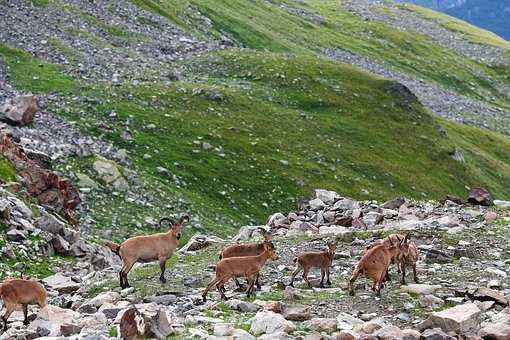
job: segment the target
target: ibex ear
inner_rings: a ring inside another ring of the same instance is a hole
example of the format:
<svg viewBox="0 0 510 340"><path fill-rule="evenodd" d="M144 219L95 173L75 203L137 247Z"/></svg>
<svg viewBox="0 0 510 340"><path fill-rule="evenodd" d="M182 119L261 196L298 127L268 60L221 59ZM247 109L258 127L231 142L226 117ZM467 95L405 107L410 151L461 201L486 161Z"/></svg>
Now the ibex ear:
<svg viewBox="0 0 510 340"><path fill-rule="evenodd" d="M404 245L408 242L409 236L407 233L401 242L401 245Z"/></svg>

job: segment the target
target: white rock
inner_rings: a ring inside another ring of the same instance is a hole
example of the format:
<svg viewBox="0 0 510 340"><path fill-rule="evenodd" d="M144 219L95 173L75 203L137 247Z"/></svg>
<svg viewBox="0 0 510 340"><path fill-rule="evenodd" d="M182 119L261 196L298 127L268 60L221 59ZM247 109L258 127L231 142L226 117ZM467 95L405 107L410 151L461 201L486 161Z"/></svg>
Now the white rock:
<svg viewBox="0 0 510 340"><path fill-rule="evenodd" d="M229 336L233 335L234 329L235 329L233 324L231 323L216 323L214 326L213 334L216 336Z"/></svg>
<svg viewBox="0 0 510 340"><path fill-rule="evenodd" d="M440 285L418 284L409 284L407 285L401 286L401 291L413 294L424 295L432 294L437 290L441 288L441 286Z"/></svg>
<svg viewBox="0 0 510 340"><path fill-rule="evenodd" d="M99 294L95 297L86 302L87 304L91 304L97 307L101 307L103 304L108 303L114 304L117 302L121 299L121 295L119 293L112 291L107 291L109 292L104 292Z"/></svg>
<svg viewBox="0 0 510 340"><path fill-rule="evenodd" d="M493 202L496 207L507 209L510 209L510 201L496 200L493 201Z"/></svg>
<svg viewBox="0 0 510 340"><path fill-rule="evenodd" d="M353 330L356 326L360 326L364 323L363 321L347 313L343 312L338 315L336 319L337 319L337 326L338 330Z"/></svg>
<svg viewBox="0 0 510 340"><path fill-rule="evenodd" d="M289 332L294 331L295 327L293 323L287 320L281 315L273 312L269 312L261 311L256 314L251 320L251 325L250 329L251 333L256 335L267 334L271 334L279 332Z"/></svg>

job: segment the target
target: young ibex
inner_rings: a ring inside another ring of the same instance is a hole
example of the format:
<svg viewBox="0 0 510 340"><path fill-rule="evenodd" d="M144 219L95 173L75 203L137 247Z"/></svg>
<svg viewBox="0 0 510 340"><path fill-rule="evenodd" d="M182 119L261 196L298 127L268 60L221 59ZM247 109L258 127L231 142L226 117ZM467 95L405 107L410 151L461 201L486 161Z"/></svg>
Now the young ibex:
<svg viewBox="0 0 510 340"><path fill-rule="evenodd" d="M350 295L355 295L354 284L357 278L360 274L364 274L367 277L373 280L372 290L376 292L376 295L379 295L383 283L386 277L389 266L391 262L393 248L392 246L390 251L385 245L381 244L374 246L366 251L365 253L355 266L349 282L349 291Z"/></svg>
<svg viewBox="0 0 510 340"><path fill-rule="evenodd" d="M272 242L272 234L263 228L258 228L259 233L264 237L264 241L256 243L235 244L227 247L222 250L219 257L220 260L225 258L236 257L251 256L255 256L261 254L264 250L264 242ZM242 288L242 285L235 276L234 280L238 288ZM259 281L259 276L257 276L255 284L258 289L262 288L261 287Z"/></svg>
<svg viewBox="0 0 510 340"><path fill-rule="evenodd" d="M320 252L306 252L301 254L292 260L296 263L296 269L293 271L289 285L293 287L293 282L296 275L303 269L303 278L305 282L307 282L308 286L311 287L311 283L308 279L308 273L311 268L321 268L321 276L320 287L324 289L324 283L323 285L324 278L327 274L327 284L331 286L330 275L330 270L337 246L337 242L327 242L328 250Z"/></svg>
<svg viewBox="0 0 510 340"><path fill-rule="evenodd" d="M109 241L104 244L108 247L122 259L123 263L122 269L119 273L121 287L125 288L129 287L128 274L136 262L146 263L158 260L161 269L160 280L163 284L167 282L164 276L166 262L174 253L178 245L181 234L182 227L184 222L189 220L188 216L184 214L176 223L167 218L161 219L159 223L161 227L163 221L169 222L172 226L166 233L161 233L150 235L132 237L120 244L121 245Z"/></svg>
<svg viewBox="0 0 510 340"><path fill-rule="evenodd" d="M23 324L28 325L28 305L37 304L42 308L46 306L47 302L47 293L43 285L36 281L21 279L8 279L0 284L0 299L3 300L6 311L2 317L3 327L6 330L8 326L7 324L7 320L11 314L15 309L17 305L22 305L24 316Z"/></svg>
<svg viewBox="0 0 510 340"><path fill-rule="evenodd" d="M405 235L403 239L401 240L400 245L400 249L398 261L399 268L401 273L401 283L405 285L405 270L407 266L411 266L413 270L413 275L415 283L418 283L419 281L417 277L416 264L418 260L419 255L418 254L418 250L416 244L410 240L408 235Z"/></svg>
<svg viewBox="0 0 510 340"><path fill-rule="evenodd" d="M214 279L208 284L202 295L204 303L205 302L208 291L215 285L220 294L222 299L227 300L227 298L224 293L224 285L230 278L245 276L248 282L248 286L246 290L248 298L252 292L255 280L260 270L269 258L276 260L278 259L273 242L264 242L263 247L263 252L255 256L249 256L225 258L219 261L215 268L216 275Z"/></svg>

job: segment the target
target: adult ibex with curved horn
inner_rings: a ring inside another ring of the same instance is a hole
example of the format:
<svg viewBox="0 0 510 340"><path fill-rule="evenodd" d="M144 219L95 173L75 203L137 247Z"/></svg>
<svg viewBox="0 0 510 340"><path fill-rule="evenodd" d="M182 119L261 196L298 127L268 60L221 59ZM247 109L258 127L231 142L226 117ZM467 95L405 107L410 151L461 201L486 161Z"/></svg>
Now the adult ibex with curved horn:
<svg viewBox="0 0 510 340"><path fill-rule="evenodd" d="M148 235L137 236L130 238L119 245L108 240L105 245L109 248L121 258L123 262L122 270L119 272L120 282L120 286L123 288L129 287L128 278L128 273L136 262L147 263L145 262L159 261L161 271L160 280L163 283L167 282L164 276L165 270L166 262L173 254L178 246L179 241L181 234L182 227L185 221L189 221L189 217L183 214L177 222L175 222L168 218L162 218L159 223L161 227L164 222L169 222L171 226L167 232Z"/></svg>

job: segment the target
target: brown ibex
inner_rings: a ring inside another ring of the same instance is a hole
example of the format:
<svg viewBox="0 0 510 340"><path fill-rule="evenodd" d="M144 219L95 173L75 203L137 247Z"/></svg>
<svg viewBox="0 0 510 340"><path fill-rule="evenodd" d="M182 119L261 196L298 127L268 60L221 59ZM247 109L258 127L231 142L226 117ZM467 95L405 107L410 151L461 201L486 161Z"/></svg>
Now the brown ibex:
<svg viewBox="0 0 510 340"><path fill-rule="evenodd" d="M293 271L289 285L292 286L296 275L303 269L303 278L305 282L307 282L308 286L311 287L311 283L308 279L308 273L311 268L321 268L321 276L320 287L324 288L323 282L326 275L327 277L327 284L331 286L330 275L330 271L337 246L337 242L327 242L328 250L323 251L319 252L316 251L312 252L306 252L301 254L293 259L296 264L296 269Z"/></svg>
<svg viewBox="0 0 510 340"><path fill-rule="evenodd" d="M122 259L123 263L122 269L119 273L120 281L120 286L123 288L129 287L128 274L136 262L147 263L145 262L159 261L161 271L160 280L163 283L167 282L164 276L167 258L168 259L172 256L178 246L182 228L184 222L189 220L188 216L184 214L176 223L165 217L159 221L160 227L165 220L172 225L166 233L161 233L150 235L137 236L130 238L119 245L110 241L105 244L108 247Z"/></svg>
<svg viewBox="0 0 510 340"><path fill-rule="evenodd" d="M390 251L386 246L380 244L374 246L366 251L365 253L355 266L351 277L349 281L349 292L351 295L355 295L354 284L357 278L360 274L364 274L367 277L373 280L372 290L375 291L376 295L379 295L383 283L386 277L389 266L391 262L392 255Z"/></svg>
<svg viewBox="0 0 510 340"><path fill-rule="evenodd" d="M273 238L272 239L272 234L264 229L260 227L257 229L264 239L262 242L254 243L235 244L228 246L221 251L219 258L220 260L225 258L236 257L249 256L253 256L258 255L264 251L264 242L271 242ZM242 288L242 284L234 276L234 280L238 288ZM257 276L255 284L258 289L260 289L259 276Z"/></svg>
<svg viewBox="0 0 510 340"><path fill-rule="evenodd" d="M409 239L409 235L405 235L405 237L401 240L400 245L400 249L398 261L397 263L399 266L401 274L401 283L405 285L405 271L407 266L411 266L413 270L413 276L415 283L419 282L417 275L416 266L419 256L417 247L415 243Z"/></svg>
<svg viewBox="0 0 510 340"><path fill-rule="evenodd" d="M276 260L278 259L273 242L264 242L263 247L263 252L258 255L254 256L232 257L223 259L218 262L215 270L216 274L214 279L208 284L202 295L204 303L205 302L208 291L215 285L220 294L222 299L226 300L227 298L224 293L224 284L232 278L244 276L248 282L248 286L246 290L248 298L252 292L255 280L260 270L269 258Z"/></svg>
<svg viewBox="0 0 510 340"><path fill-rule="evenodd" d="M28 305L35 304L39 305L42 308L46 306L47 302L47 293L43 285L36 281L21 279L8 279L0 284L0 298L3 300L6 311L2 318L3 324L3 328L7 330L7 320L11 314L15 309L17 305L22 305L24 316L23 324L28 325Z"/></svg>

